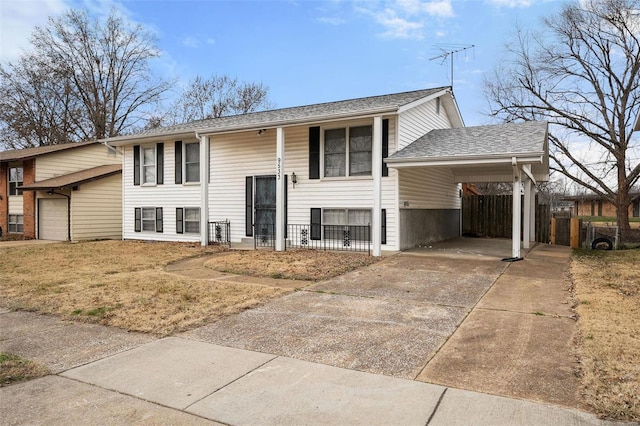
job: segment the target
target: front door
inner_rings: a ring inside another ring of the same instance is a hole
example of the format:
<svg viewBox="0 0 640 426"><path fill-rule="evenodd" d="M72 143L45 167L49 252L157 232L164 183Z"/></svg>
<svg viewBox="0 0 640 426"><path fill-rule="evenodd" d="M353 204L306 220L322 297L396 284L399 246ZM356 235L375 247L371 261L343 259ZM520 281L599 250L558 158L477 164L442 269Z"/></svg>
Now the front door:
<svg viewBox="0 0 640 426"><path fill-rule="evenodd" d="M255 215L255 229L256 237L266 243L274 240L275 236L276 210L276 176L255 176L255 193L254 197Z"/></svg>

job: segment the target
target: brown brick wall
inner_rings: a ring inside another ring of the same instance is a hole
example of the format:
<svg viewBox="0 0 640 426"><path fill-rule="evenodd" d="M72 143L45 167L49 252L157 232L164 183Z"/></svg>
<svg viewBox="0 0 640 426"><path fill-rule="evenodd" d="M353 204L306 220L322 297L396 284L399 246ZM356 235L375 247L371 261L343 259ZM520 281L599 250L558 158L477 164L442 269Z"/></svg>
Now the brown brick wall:
<svg viewBox="0 0 640 426"><path fill-rule="evenodd" d="M3 235L8 232L8 163L0 163L0 226L3 232Z"/></svg>
<svg viewBox="0 0 640 426"><path fill-rule="evenodd" d="M23 196L24 231L24 236L30 238L36 238L35 231L35 191L24 191ZM23 161L23 184L26 185L35 182L35 159Z"/></svg>

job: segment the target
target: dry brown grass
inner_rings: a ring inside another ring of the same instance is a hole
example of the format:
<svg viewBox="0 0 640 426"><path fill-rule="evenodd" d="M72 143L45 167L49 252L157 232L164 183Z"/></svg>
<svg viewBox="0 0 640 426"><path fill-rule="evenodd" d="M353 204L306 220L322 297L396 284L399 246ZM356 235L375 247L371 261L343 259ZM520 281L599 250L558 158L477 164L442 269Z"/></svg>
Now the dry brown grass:
<svg viewBox="0 0 640 426"><path fill-rule="evenodd" d="M258 250L226 253L204 263L206 267L222 272L262 277L292 279L299 280L316 281L340 275L351 270L377 262L380 259L361 253L328 252L311 250L292 250L284 252Z"/></svg>
<svg viewBox="0 0 640 426"><path fill-rule="evenodd" d="M44 376L50 374L49 370L45 367L32 361L21 358L15 355L3 352L0 352L0 387Z"/></svg>
<svg viewBox="0 0 640 426"><path fill-rule="evenodd" d="M603 417L625 420L640 420L640 250L607 251L579 251L574 254L571 268L578 302L579 325L581 340L579 347L582 366L582 383L584 400L590 405Z"/></svg>
<svg viewBox="0 0 640 426"><path fill-rule="evenodd" d="M219 252L219 247L202 247L195 244L125 241L101 241L72 244L67 243L13 247L0 247L0 306L55 314L63 318L105 324L129 330L165 335L193 327L262 303L288 291L259 285L192 279L167 272L163 269L168 263L190 257Z"/></svg>

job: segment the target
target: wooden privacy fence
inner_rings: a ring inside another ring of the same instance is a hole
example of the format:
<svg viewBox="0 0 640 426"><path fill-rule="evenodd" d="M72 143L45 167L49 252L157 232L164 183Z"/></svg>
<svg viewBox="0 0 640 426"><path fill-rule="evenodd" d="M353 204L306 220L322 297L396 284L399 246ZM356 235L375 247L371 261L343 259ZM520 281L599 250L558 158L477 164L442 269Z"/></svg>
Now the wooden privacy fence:
<svg viewBox="0 0 640 426"><path fill-rule="evenodd" d="M512 238L512 195L486 195L474 196L462 196L462 227L463 235L470 235L497 238ZM550 240L550 221L551 217L550 206L545 204L538 204L536 196L536 233L535 240L547 244Z"/></svg>

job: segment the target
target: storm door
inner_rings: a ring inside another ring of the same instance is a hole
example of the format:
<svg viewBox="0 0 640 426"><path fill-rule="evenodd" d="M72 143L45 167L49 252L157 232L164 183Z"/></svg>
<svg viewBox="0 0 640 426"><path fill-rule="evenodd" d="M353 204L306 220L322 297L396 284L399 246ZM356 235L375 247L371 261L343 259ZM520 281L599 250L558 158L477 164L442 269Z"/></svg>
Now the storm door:
<svg viewBox="0 0 640 426"><path fill-rule="evenodd" d="M255 176L255 183L254 204L255 212L255 217L254 221L256 237L265 243L274 241L275 237L276 209L276 176Z"/></svg>

